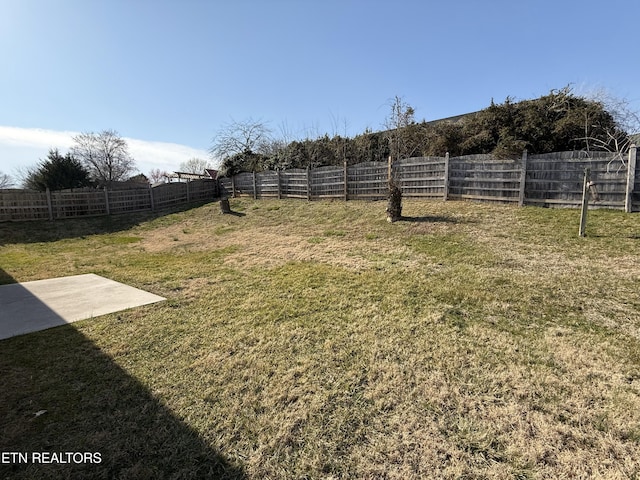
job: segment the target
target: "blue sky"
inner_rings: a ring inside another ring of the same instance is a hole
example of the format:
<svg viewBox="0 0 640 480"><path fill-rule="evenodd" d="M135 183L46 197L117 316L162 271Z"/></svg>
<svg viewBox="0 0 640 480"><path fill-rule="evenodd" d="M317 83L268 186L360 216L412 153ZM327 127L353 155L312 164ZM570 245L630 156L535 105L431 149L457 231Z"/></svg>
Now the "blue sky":
<svg viewBox="0 0 640 480"><path fill-rule="evenodd" d="M600 89L629 100L634 110L640 110L640 64L637 60L637 38L640 4L637 0L471 1L229 0L0 0L0 171L12 175L18 167L33 166L52 146L66 152L74 133L114 129L127 139L140 171L147 174L153 167L173 171L181 162L195 156L204 157L218 128L232 120L261 119L277 134L283 129L292 137L313 137L327 133L353 136L367 129L380 130L389 109L389 101L397 94L415 108L417 120L430 120L482 109L509 96L518 99L534 98L570 84L580 93Z"/></svg>

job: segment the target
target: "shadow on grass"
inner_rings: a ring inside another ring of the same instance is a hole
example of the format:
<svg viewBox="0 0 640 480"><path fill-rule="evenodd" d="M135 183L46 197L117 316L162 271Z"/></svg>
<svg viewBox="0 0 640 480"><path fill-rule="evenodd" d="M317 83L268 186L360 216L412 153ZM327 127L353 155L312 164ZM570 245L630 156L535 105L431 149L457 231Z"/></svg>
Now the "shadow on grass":
<svg viewBox="0 0 640 480"><path fill-rule="evenodd" d="M246 214L244 213L233 211L231 208L228 194L225 189L223 192L223 196L219 202L220 206L220 210L223 215L230 215L240 217L246 216Z"/></svg>
<svg viewBox="0 0 640 480"><path fill-rule="evenodd" d="M244 472L205 442L197 432L178 418L142 384L117 364L90 340L72 326L68 325L25 335L0 340L0 376L2 383L0 390L0 452L17 452L22 456L3 457L0 467L0 478L25 479L43 478L52 479L82 478L87 479L128 478L143 479L245 479Z"/></svg>
<svg viewBox="0 0 640 480"><path fill-rule="evenodd" d="M401 216L399 221L403 221L417 223L453 223L455 224L460 223L460 220L452 217L444 216L423 216L417 217Z"/></svg>
<svg viewBox="0 0 640 480"><path fill-rule="evenodd" d="M0 269L0 285L16 283L16 280L10 275L1 268Z"/></svg>
<svg viewBox="0 0 640 480"><path fill-rule="evenodd" d="M199 202L170 208L153 212L149 211L116 214L104 216L50 220L16 221L0 222L0 246L18 243L34 243L55 241L68 238L75 238L98 234L113 233L127 230L142 223L173 214L186 211L211 203L212 202Z"/></svg>
<svg viewBox="0 0 640 480"><path fill-rule="evenodd" d="M227 211L229 212L225 212L224 215L230 215L238 217L242 217L246 216L246 213L233 211Z"/></svg>

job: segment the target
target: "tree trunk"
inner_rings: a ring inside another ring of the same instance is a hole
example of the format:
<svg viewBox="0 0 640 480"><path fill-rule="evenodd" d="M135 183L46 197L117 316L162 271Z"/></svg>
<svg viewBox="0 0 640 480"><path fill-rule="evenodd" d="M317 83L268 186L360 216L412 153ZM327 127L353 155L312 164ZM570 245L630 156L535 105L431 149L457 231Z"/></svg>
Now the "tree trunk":
<svg viewBox="0 0 640 480"><path fill-rule="evenodd" d="M394 222L400 220L402 216L401 214L402 208L402 194L401 190L392 178L389 182L388 205L386 210L387 216L387 221Z"/></svg>

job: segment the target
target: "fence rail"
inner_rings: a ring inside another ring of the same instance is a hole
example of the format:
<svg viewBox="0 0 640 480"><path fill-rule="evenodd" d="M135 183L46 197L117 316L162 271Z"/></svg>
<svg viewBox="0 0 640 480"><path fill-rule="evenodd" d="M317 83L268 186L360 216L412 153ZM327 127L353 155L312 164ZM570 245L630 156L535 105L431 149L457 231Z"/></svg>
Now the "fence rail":
<svg viewBox="0 0 640 480"><path fill-rule="evenodd" d="M402 190L403 196L446 200L461 199L547 206L577 207L581 204L584 169L589 167L600 198L591 204L597 207L623 209L628 212L640 210L640 167L636 161L637 149L633 146L627 156L605 152L563 152L528 156L525 151L520 158L499 159L489 155L474 155L458 157L422 157L403 159L390 165L384 162L368 162L355 165L331 166L302 170L298 169L254 174L246 173L219 180L225 194L231 196L250 196L257 199L266 197L321 199L386 199L390 171Z"/></svg>
<svg viewBox="0 0 640 480"><path fill-rule="evenodd" d="M53 191L39 192L24 190L0 190L0 221L39 220L47 220L95 216L157 210L193 202L201 202L217 198L219 194L216 180L202 179L183 183L170 183L152 187L141 186L137 187L102 189L85 189L73 191Z"/></svg>

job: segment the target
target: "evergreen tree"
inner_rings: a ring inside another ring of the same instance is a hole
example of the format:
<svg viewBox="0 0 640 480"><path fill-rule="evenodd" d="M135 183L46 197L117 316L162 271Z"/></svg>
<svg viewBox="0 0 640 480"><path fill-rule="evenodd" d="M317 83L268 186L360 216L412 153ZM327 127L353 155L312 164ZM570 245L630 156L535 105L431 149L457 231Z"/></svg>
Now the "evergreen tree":
<svg viewBox="0 0 640 480"><path fill-rule="evenodd" d="M59 153L58 149L50 149L46 160L41 160L35 169L29 170L24 182L24 187L33 190L43 191L48 188L51 190L59 190L86 187L91 185L88 171L82 165L78 160L69 153L63 156Z"/></svg>

